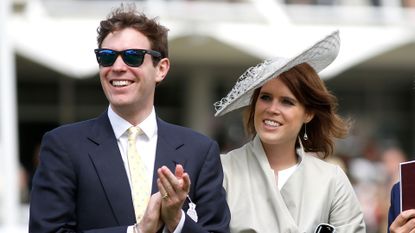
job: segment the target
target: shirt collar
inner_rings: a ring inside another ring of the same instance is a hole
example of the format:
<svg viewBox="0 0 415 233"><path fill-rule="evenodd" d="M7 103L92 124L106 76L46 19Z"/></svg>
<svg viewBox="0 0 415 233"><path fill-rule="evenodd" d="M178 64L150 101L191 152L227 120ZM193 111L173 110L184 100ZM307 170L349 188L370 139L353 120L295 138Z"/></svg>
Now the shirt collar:
<svg viewBox="0 0 415 233"><path fill-rule="evenodd" d="M118 139L133 125L131 124L116 113L112 110L111 106L109 106L108 109L108 116L114 132L116 138ZM137 125L143 132L144 134L148 139L153 137L153 136L157 134L157 128L158 130L156 116L154 107L153 106L151 113L142 122Z"/></svg>

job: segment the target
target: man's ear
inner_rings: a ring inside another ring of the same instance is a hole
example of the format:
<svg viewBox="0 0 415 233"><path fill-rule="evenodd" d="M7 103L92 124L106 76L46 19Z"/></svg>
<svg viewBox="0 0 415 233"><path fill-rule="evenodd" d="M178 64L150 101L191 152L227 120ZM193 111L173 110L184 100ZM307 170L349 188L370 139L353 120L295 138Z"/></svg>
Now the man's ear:
<svg viewBox="0 0 415 233"><path fill-rule="evenodd" d="M156 82L159 83L164 80L165 76L166 77L170 67L170 62L168 58L164 58L160 60L156 67L157 71Z"/></svg>

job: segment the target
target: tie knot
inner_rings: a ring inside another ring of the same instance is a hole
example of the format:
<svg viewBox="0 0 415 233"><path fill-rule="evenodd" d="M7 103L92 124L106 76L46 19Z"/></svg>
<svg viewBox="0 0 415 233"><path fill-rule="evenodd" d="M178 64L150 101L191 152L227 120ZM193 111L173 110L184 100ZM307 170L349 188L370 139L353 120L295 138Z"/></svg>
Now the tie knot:
<svg viewBox="0 0 415 233"><path fill-rule="evenodd" d="M128 129L128 133L129 137L127 138L134 140L136 139L137 135L141 134L141 129L137 127L131 126L133 127L131 127Z"/></svg>

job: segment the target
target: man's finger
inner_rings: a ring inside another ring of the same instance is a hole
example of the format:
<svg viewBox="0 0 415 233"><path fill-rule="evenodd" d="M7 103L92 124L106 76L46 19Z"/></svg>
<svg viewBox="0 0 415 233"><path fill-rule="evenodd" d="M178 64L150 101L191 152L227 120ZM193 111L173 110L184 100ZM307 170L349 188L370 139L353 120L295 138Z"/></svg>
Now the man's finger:
<svg viewBox="0 0 415 233"><path fill-rule="evenodd" d="M415 209L410 209L405 211L404 210L401 214L400 213L396 219L397 222L400 226L404 224L409 220L415 217Z"/></svg>
<svg viewBox="0 0 415 233"><path fill-rule="evenodd" d="M409 232L415 228L415 209L411 209L409 210L403 211L402 213L398 215L391 225L390 228L391 233L398 232L398 231L401 232L401 231L405 232Z"/></svg>
<svg viewBox="0 0 415 233"><path fill-rule="evenodd" d="M171 191L169 189L170 186L172 189L172 191L176 192L180 191L180 184L179 180L167 167L163 166L161 169L162 174L163 174L166 179L166 180L161 179L162 182L167 191Z"/></svg>
<svg viewBox="0 0 415 233"><path fill-rule="evenodd" d="M149 209L149 211L159 211L161 207L161 199L160 192L158 192L152 195L151 196L148 204L147 209Z"/></svg>
<svg viewBox="0 0 415 233"><path fill-rule="evenodd" d="M410 219L404 224L402 228L401 227L402 232L411 232L415 231L415 219L413 218Z"/></svg>
<svg viewBox="0 0 415 233"><path fill-rule="evenodd" d="M157 179L157 184L159 191L160 198L163 200L168 198L168 193L161 182L160 178Z"/></svg>
<svg viewBox="0 0 415 233"><path fill-rule="evenodd" d="M175 172L175 176L179 179L181 179L183 175L184 171L184 167L183 169L182 165L178 164L176 166Z"/></svg>
<svg viewBox="0 0 415 233"><path fill-rule="evenodd" d="M160 180L160 182L162 186L163 187L165 192L171 195L172 195L176 192L174 187L172 186L174 185L170 180L167 174L165 173L170 173L174 178L174 176L168 169L168 168L163 166L162 168L158 169L158 176ZM165 195L165 193L161 193L164 195Z"/></svg>
<svg viewBox="0 0 415 233"><path fill-rule="evenodd" d="M182 180L183 184L182 182L182 190L186 191L188 193L190 191L190 187L191 183L189 175L186 173L184 173L181 180Z"/></svg>

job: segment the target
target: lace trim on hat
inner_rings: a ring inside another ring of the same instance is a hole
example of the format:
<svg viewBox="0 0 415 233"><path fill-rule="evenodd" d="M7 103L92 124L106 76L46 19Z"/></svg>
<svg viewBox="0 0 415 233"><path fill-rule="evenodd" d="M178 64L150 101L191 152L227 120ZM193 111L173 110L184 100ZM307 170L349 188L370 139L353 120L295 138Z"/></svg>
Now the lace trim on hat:
<svg viewBox="0 0 415 233"><path fill-rule="evenodd" d="M266 60L261 63L260 63L255 66L251 67L244 72L238 79L236 83L230 92L224 97L219 101L215 102L214 105L216 112L219 112L231 102L232 102L248 91L248 89L253 87L255 82L262 81L259 77L263 75L266 69L267 65L268 65L273 62L271 61L273 60Z"/></svg>

